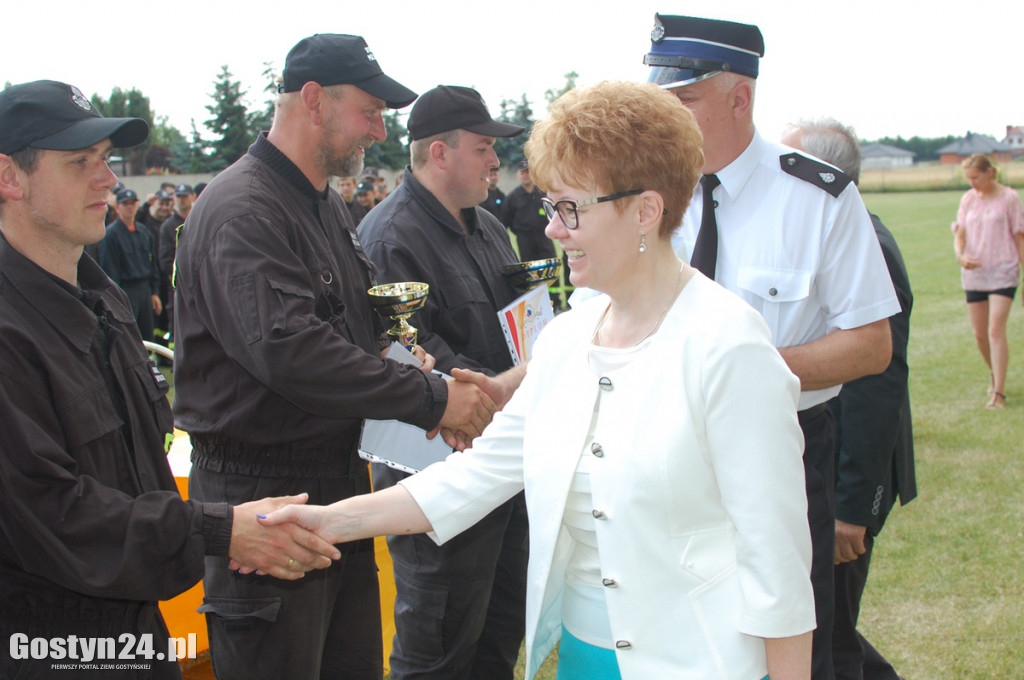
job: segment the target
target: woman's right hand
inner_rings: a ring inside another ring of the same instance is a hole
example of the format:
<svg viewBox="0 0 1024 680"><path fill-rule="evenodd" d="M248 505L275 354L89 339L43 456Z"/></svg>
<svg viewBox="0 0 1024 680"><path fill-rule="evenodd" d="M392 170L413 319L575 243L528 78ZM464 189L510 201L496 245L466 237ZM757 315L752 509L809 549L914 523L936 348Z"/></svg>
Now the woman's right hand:
<svg viewBox="0 0 1024 680"><path fill-rule="evenodd" d="M971 270L979 268L981 265L980 261L975 257L969 254L963 253L957 259L961 266L966 270Z"/></svg>

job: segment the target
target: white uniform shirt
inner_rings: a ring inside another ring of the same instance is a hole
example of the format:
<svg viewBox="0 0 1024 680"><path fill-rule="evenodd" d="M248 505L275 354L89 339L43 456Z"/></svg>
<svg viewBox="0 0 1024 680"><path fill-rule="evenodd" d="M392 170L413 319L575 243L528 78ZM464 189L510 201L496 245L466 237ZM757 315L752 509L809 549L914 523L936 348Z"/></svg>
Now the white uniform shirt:
<svg viewBox="0 0 1024 680"><path fill-rule="evenodd" d="M766 319L776 346L782 348L809 343L839 329L850 330L886 318L901 310L866 208L852 183L836 198L823 189L784 171L779 157L795 152L791 148L765 141L756 131L750 145L737 159L716 174L722 183L714 192L719 238L716 281L754 307ZM698 185L681 227L672 241L681 258L689 260L700 226L703 209L702 188ZM825 401L839 393L841 385L826 389L801 392L800 410Z"/></svg>

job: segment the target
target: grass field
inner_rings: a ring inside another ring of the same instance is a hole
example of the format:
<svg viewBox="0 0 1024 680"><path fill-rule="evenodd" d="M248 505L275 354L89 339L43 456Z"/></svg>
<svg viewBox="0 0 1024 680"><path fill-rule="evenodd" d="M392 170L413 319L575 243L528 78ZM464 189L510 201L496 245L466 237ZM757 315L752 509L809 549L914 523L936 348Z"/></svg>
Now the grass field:
<svg viewBox="0 0 1024 680"><path fill-rule="evenodd" d="M1024 549L1024 417L1024 358L1024 315L1017 298L1008 329L1011 354L1005 411L987 411L981 408L987 397L988 373L975 347L967 319L949 228L961 195L960 191L904 194L865 194L865 202L893 231L903 251L915 297L909 355L919 498L909 505L894 511L877 543L862 615L863 630L908 680L1024 678L1024 569L1020 562Z"/></svg>
<svg viewBox="0 0 1024 680"><path fill-rule="evenodd" d="M861 630L907 680L983 680L1024 678L1024 474L1024 312L1017 301L1011 313L1009 332L1011 352L1005 411L983 410L989 375L975 347L965 310L949 225L955 216L961 191L865 194L866 203L894 233L904 254L915 298L911 322L910 369L919 497L909 505L894 510L877 541L861 616ZM550 659L537 678L553 680L555 673Z"/></svg>

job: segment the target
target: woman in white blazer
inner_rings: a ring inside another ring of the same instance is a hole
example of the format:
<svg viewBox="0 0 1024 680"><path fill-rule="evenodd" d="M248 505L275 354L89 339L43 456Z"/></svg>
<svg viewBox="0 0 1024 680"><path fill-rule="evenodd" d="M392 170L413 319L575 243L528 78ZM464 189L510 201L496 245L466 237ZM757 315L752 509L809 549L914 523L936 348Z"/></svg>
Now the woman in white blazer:
<svg viewBox="0 0 1024 680"><path fill-rule="evenodd" d="M526 622L527 678L532 678L547 655L560 643L558 677L570 680L673 678L747 680L809 679L814 608L809 576L811 554L801 459L803 441L796 415L799 384L774 348L766 325L753 309L679 260L670 243L704 165L700 134L692 115L670 94L646 83L603 83L590 89L569 91L552 106L550 119L537 124L526 147L533 177L547 192L548 236L559 241L568 256L572 284L603 292L557 318L539 336L524 382L469 451L457 453L392 488L323 508L292 506L267 516L266 522L297 521L335 543L385 533L429 532L440 543L460 533L524 487L530 514L530 554ZM483 377L466 372L455 376L488 385Z"/></svg>

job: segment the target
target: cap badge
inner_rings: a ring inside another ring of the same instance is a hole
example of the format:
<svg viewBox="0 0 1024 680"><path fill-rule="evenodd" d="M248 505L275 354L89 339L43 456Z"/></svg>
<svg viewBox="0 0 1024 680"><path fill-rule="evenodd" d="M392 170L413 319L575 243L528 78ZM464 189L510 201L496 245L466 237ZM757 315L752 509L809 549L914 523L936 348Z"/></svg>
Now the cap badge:
<svg viewBox="0 0 1024 680"><path fill-rule="evenodd" d="M651 35L651 39L653 43L660 43L664 39L665 35L665 29L660 21L656 21L656 23L652 30Z"/></svg>
<svg viewBox="0 0 1024 680"><path fill-rule="evenodd" d="M830 184L836 182L836 177L834 173L828 172L818 172L819 176L825 184Z"/></svg>
<svg viewBox="0 0 1024 680"><path fill-rule="evenodd" d="M364 47L368 60L372 62L372 61L376 61L375 57L369 47Z"/></svg>
<svg viewBox="0 0 1024 680"><path fill-rule="evenodd" d="M70 86L71 94L71 101L77 106L87 112L91 112L93 108L90 102L78 88L74 86Z"/></svg>

